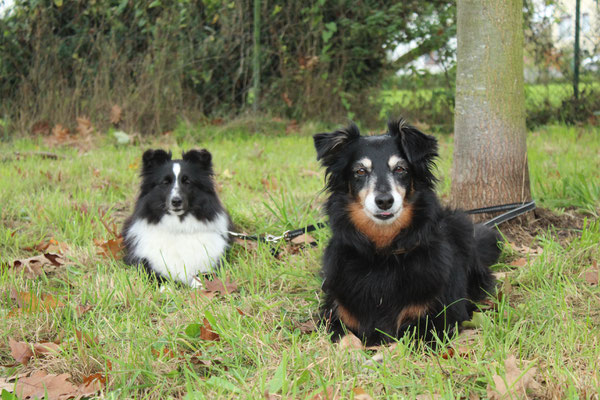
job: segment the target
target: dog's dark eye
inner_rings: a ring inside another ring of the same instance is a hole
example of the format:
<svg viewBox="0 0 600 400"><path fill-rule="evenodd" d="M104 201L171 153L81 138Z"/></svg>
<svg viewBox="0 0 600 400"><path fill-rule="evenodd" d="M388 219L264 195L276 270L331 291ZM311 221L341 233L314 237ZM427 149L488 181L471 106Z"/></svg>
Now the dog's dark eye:
<svg viewBox="0 0 600 400"><path fill-rule="evenodd" d="M172 183L172 178L170 177L165 177L162 181L161 183L164 185L168 185Z"/></svg>
<svg viewBox="0 0 600 400"><path fill-rule="evenodd" d="M190 179L186 176L183 176L181 179L181 183L185 185L189 184L190 183Z"/></svg>
<svg viewBox="0 0 600 400"><path fill-rule="evenodd" d="M397 166L395 167L393 172L396 173L400 174L406 172L406 169L404 167L400 166Z"/></svg>
<svg viewBox="0 0 600 400"><path fill-rule="evenodd" d="M358 176L365 176L367 174L367 170L364 168L360 168L356 170L355 173Z"/></svg>

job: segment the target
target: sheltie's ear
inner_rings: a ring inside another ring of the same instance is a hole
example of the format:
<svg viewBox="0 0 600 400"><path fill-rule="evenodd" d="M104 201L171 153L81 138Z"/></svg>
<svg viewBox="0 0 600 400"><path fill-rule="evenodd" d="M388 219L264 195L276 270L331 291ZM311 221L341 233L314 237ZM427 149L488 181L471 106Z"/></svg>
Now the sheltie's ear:
<svg viewBox="0 0 600 400"><path fill-rule="evenodd" d="M212 156L210 152L204 148L200 150L191 150L182 154L182 158L184 161L200 165L204 168L209 169L212 167Z"/></svg>
<svg viewBox="0 0 600 400"><path fill-rule="evenodd" d="M327 167L334 163L337 155L349 144L360 137L360 133L358 128L353 122L351 125L343 129L328 133L320 133L313 136L315 146L317 153L317 160L321 161L322 165Z"/></svg>
<svg viewBox="0 0 600 400"><path fill-rule="evenodd" d="M389 133L396 141L400 149L404 154L409 162L414 165L423 162L427 164L431 163L437 155L437 140L432 136L424 134L416 128L410 125L402 118L395 120L388 121L388 129Z"/></svg>
<svg viewBox="0 0 600 400"><path fill-rule="evenodd" d="M143 160L142 171L143 174L155 167L163 164L171 160L171 152L167 152L161 149L155 150L149 149L144 152L142 159Z"/></svg>

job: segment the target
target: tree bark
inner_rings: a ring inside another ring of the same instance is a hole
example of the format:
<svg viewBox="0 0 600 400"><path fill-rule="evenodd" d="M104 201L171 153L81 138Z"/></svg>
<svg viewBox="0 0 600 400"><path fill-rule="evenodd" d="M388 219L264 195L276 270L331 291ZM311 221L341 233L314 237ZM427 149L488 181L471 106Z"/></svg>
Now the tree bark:
<svg viewBox="0 0 600 400"><path fill-rule="evenodd" d="M523 70L523 15L522 0L458 0L457 31L458 46L457 53L457 65L454 145L454 157L452 173L452 202L454 206L466 209L506 203L527 201L531 198L529 175L527 163Z"/></svg>

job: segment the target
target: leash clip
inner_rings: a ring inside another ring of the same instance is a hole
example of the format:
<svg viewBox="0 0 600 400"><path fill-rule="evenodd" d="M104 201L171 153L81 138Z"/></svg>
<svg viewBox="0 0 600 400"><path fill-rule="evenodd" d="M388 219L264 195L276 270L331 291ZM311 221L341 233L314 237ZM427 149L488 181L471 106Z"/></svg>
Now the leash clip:
<svg viewBox="0 0 600 400"><path fill-rule="evenodd" d="M284 235L276 236L271 234L267 234L264 236L264 240L267 242L272 243L276 243L280 241L280 240L284 238Z"/></svg>

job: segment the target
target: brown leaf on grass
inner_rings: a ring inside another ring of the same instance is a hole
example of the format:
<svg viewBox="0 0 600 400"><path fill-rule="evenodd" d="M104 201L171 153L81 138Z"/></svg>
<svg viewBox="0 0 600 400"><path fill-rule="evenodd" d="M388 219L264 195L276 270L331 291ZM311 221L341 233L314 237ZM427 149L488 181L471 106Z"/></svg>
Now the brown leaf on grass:
<svg viewBox="0 0 600 400"><path fill-rule="evenodd" d="M34 355L34 354L29 344L25 342L16 342L13 338L9 337L9 346L11 350L11 355L17 362L22 364L26 366L29 362L29 361Z"/></svg>
<svg viewBox="0 0 600 400"><path fill-rule="evenodd" d="M540 386L534 379L537 372L537 367L532 367L524 371L518 368L515 355L510 355L505 361L505 372L504 377L497 374L493 375L494 387L488 385L487 390L487 394L490 399L495 400L510 398L527 398L527 390L537 390Z"/></svg>
<svg viewBox="0 0 600 400"><path fill-rule="evenodd" d="M116 104L112 106L110 113L110 122L115 125L118 125L122 120L122 115L123 111L121 107Z"/></svg>
<svg viewBox="0 0 600 400"><path fill-rule="evenodd" d="M44 294L40 297L38 297L29 292L21 292L11 288L11 299L17 302L18 308L9 312L8 316L14 316L23 313L30 313L42 311L50 312L50 311L60 307L65 307L64 303L49 294Z"/></svg>
<svg viewBox="0 0 600 400"><path fill-rule="evenodd" d="M248 240L244 240L240 238L234 238L234 243L244 247L244 249L248 252L255 252L258 248L258 243L255 241Z"/></svg>
<svg viewBox="0 0 600 400"><path fill-rule="evenodd" d="M43 370L36 370L28 377L24 377L18 380L15 387L15 393L19 398L24 400L38 398L45 398L48 400L55 400L80 399L94 394L102 389L102 385L98 380L94 380L87 384L77 386L68 381L70 375L65 373L59 375L49 374Z"/></svg>
<svg viewBox="0 0 600 400"><path fill-rule="evenodd" d="M363 389L359 387L356 387L351 390L354 392L354 397L352 397L356 400L372 400L372 397Z"/></svg>
<svg viewBox="0 0 600 400"><path fill-rule="evenodd" d="M39 276L44 272L50 272L64 264L65 260L58 254L50 253L45 253L41 255L24 259L18 259L13 262L13 269L18 273L23 272L26 279L33 279Z"/></svg>
<svg viewBox="0 0 600 400"><path fill-rule="evenodd" d="M313 244L317 242L316 241L311 235L307 234L302 234L292 239L290 242L297 245Z"/></svg>
<svg viewBox="0 0 600 400"><path fill-rule="evenodd" d="M517 244L511 242L510 245L513 249L515 251L518 253L526 255L540 255L543 253L543 249L541 247L537 246L534 248L524 245L515 245Z"/></svg>
<svg viewBox="0 0 600 400"><path fill-rule="evenodd" d="M586 270L582 273L582 276L589 285L596 286L598 285L599 281L600 270L598 268L597 261L593 259L592 265Z"/></svg>
<svg viewBox="0 0 600 400"><path fill-rule="evenodd" d="M78 317L79 316L80 317L94 308L96 306L94 306L90 304L85 304L87 305L78 305L76 308L76 312Z"/></svg>
<svg viewBox="0 0 600 400"><path fill-rule="evenodd" d="M105 241L101 239L94 239L94 242L99 249L97 253L99 255L109 258L119 259L122 258L122 252L124 249L123 238L124 237L120 236L114 239L109 239Z"/></svg>
<svg viewBox="0 0 600 400"><path fill-rule="evenodd" d="M218 333L214 332L212 327L209 322L207 318L203 318L203 325L205 325L200 328L200 339L210 341L220 341L220 337Z"/></svg>
<svg viewBox="0 0 600 400"><path fill-rule="evenodd" d="M34 353L35 356L43 356L47 354L58 354L61 350L61 349L58 344L57 344L53 342L42 342L40 343L36 343L33 345Z"/></svg>
<svg viewBox="0 0 600 400"><path fill-rule="evenodd" d="M279 187L278 181L276 177L271 177L270 179L264 178L260 179L264 189L268 191L274 191L278 189Z"/></svg>
<svg viewBox="0 0 600 400"><path fill-rule="evenodd" d="M76 335L77 338L79 342L87 345L91 347L100 343L99 342L98 338L93 336L88 333L86 333L76 329L75 331Z"/></svg>
<svg viewBox="0 0 600 400"><path fill-rule="evenodd" d="M418 400L435 400L442 399L442 396L438 394L433 394L427 393L429 394L421 394L416 396L415 399Z"/></svg>
<svg viewBox="0 0 600 400"><path fill-rule="evenodd" d="M527 263L527 259L522 257L511 262L509 265L516 267L524 267Z"/></svg>
<svg viewBox="0 0 600 400"><path fill-rule="evenodd" d="M308 334L316 331L317 330L317 326L314 320L310 319L297 325L296 326L300 331L300 332L304 334Z"/></svg>
<svg viewBox="0 0 600 400"><path fill-rule="evenodd" d="M59 242L53 238L47 240L43 240L34 246L22 248L25 250L30 251L36 251L46 253L53 253L61 255L68 251L69 245L63 242Z"/></svg>
<svg viewBox="0 0 600 400"><path fill-rule="evenodd" d="M237 283L230 281L229 277L226 277L225 282L215 277L211 280L205 279L204 284L205 290L209 292L214 292L224 294L228 294L236 292L238 288Z"/></svg>
<svg viewBox="0 0 600 400"><path fill-rule="evenodd" d="M327 387L326 390L316 394L317 395L313 396L311 400L336 400L340 399L340 397L338 393L333 391L335 390L331 387Z"/></svg>
<svg viewBox="0 0 600 400"><path fill-rule="evenodd" d="M339 343L339 348L343 350L344 349L363 349L363 344L360 339L353 334L349 333L342 338Z"/></svg>
<svg viewBox="0 0 600 400"><path fill-rule="evenodd" d="M170 348L166 347L163 347L159 349L155 348L151 348L151 353L157 358L161 358L170 359L175 358L175 354Z"/></svg>

